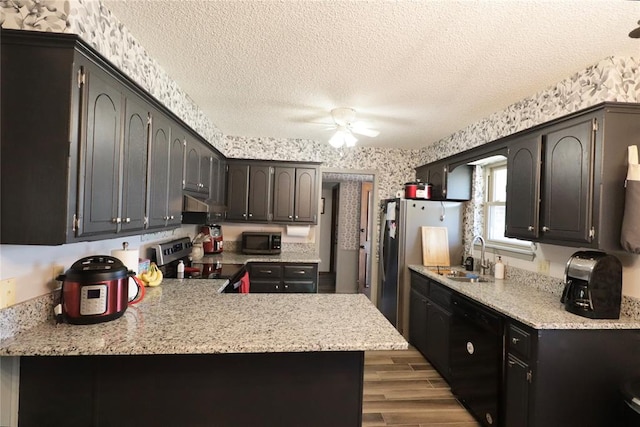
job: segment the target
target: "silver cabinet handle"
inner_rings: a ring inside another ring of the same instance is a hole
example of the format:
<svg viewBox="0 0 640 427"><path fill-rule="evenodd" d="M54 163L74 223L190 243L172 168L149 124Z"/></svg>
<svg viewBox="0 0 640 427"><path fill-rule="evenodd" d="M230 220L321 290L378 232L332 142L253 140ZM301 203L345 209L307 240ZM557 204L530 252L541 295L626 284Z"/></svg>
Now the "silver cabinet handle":
<svg viewBox="0 0 640 427"><path fill-rule="evenodd" d="M174 218L174 215L172 215L168 218L171 220L175 219Z"/></svg>
<svg viewBox="0 0 640 427"><path fill-rule="evenodd" d="M289 285L285 284L284 287L285 289L289 289Z"/></svg>
<svg viewBox="0 0 640 427"><path fill-rule="evenodd" d="M530 225L529 227L528 225L528 231L533 231L534 229L534 227Z"/></svg>
<svg viewBox="0 0 640 427"><path fill-rule="evenodd" d="M514 337L512 339L512 343L515 344L517 344L520 340L518 338Z"/></svg>
<svg viewBox="0 0 640 427"><path fill-rule="evenodd" d="M292 215L289 215L288 218L291 219L293 218Z"/></svg>
<svg viewBox="0 0 640 427"><path fill-rule="evenodd" d="M298 219L300 217L297 215L296 214L295 219Z"/></svg>
<svg viewBox="0 0 640 427"><path fill-rule="evenodd" d="M306 272L304 270L300 270L299 272L298 270L298 273L304 275Z"/></svg>
<svg viewBox="0 0 640 427"><path fill-rule="evenodd" d="M550 231L550 229L548 227L544 226L542 228L543 233L544 232Z"/></svg>
<svg viewBox="0 0 640 427"><path fill-rule="evenodd" d="M511 360L508 360L508 365L510 368L514 366L515 364L515 362Z"/></svg>
<svg viewBox="0 0 640 427"><path fill-rule="evenodd" d="M126 223L130 223L131 221L131 219L130 218L126 218L124 222Z"/></svg>
<svg viewBox="0 0 640 427"><path fill-rule="evenodd" d="M275 285L275 289L278 290L280 289L280 285Z"/></svg>
<svg viewBox="0 0 640 427"><path fill-rule="evenodd" d="M252 213L249 213L249 217L251 218L253 216Z"/></svg>
<svg viewBox="0 0 640 427"><path fill-rule="evenodd" d="M246 218L248 216L246 215L248 214L244 213L242 214L243 218Z"/></svg>
<svg viewBox="0 0 640 427"><path fill-rule="evenodd" d="M117 218L112 218L112 223L116 224L120 224L122 221L123 220L119 217L115 217Z"/></svg>
<svg viewBox="0 0 640 427"><path fill-rule="evenodd" d="M272 271L270 270L260 270L260 273L268 274L272 274Z"/></svg>

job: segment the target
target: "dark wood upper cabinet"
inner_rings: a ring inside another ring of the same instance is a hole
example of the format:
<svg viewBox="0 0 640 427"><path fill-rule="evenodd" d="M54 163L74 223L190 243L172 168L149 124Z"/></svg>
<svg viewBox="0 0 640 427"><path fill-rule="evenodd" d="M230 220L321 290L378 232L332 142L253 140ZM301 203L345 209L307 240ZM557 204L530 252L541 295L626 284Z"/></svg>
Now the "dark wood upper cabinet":
<svg viewBox="0 0 640 427"><path fill-rule="evenodd" d="M273 168L255 162L245 163L230 163L228 167L227 192L228 196L227 205L228 209L226 219L230 220L253 221L269 221L271 212L271 199L272 193L271 188Z"/></svg>
<svg viewBox="0 0 640 427"><path fill-rule="evenodd" d="M123 162L121 208L121 229L131 231L144 229L145 223L147 188L147 171L150 129L150 113L143 101L131 94L126 97L125 106L125 115L123 149Z"/></svg>
<svg viewBox="0 0 640 427"><path fill-rule="evenodd" d="M274 198L273 221L286 222L296 222L315 223L317 220L317 193L316 189L317 183L317 167L275 167L274 190Z"/></svg>
<svg viewBox="0 0 640 427"><path fill-rule="evenodd" d="M422 182L427 183L431 185L431 200L458 200L462 201L471 199L471 190L472 168L466 165L455 166L450 161L454 159L446 159L421 166L416 169L416 178Z"/></svg>
<svg viewBox="0 0 640 427"><path fill-rule="evenodd" d="M227 211L226 220L246 220L248 213L248 200L249 178L249 164L243 163L235 163L229 162L227 176Z"/></svg>
<svg viewBox="0 0 640 427"><path fill-rule="evenodd" d="M294 221L294 200L295 196L296 168L294 167L276 167L274 174L274 198L273 221Z"/></svg>
<svg viewBox="0 0 640 427"><path fill-rule="evenodd" d="M544 138L545 151L541 230L545 239L573 241L577 243L590 243L595 233L592 223L591 212L593 193L593 152L596 128L596 117L585 117L578 120L556 126L545 133Z"/></svg>
<svg viewBox="0 0 640 427"><path fill-rule="evenodd" d="M257 164L251 164L249 172L248 207L247 221L270 221L271 211L272 183L273 167Z"/></svg>
<svg viewBox="0 0 640 427"><path fill-rule="evenodd" d="M227 220L236 221L287 223L297 222L302 223L317 223L318 171L318 164L233 159L229 159L227 177Z"/></svg>
<svg viewBox="0 0 640 427"><path fill-rule="evenodd" d="M507 185L506 208L506 225L505 236L529 240L536 239L539 234L540 173L542 150L542 138L540 134L536 134L519 138L513 141L509 145L507 156Z"/></svg>
<svg viewBox="0 0 640 427"><path fill-rule="evenodd" d="M79 220L78 235L93 234L115 233L120 222L118 200L120 181L120 152L122 128L122 91L111 77L97 68L82 67L81 74L84 81L84 97L82 105L82 113L85 124L81 142L82 148L82 169L80 173L84 178L80 193L82 208L78 215Z"/></svg>
<svg viewBox="0 0 640 427"><path fill-rule="evenodd" d="M509 142L509 154L507 194L507 236L559 245L615 251L621 250L620 242L620 231L624 209L624 186L627 170L627 147L636 143L640 128L640 106L632 104L605 103L537 127L523 133ZM540 151L542 155L541 163L536 160Z"/></svg>
<svg viewBox="0 0 640 427"><path fill-rule="evenodd" d="M152 111L152 117L151 136L149 162L149 176L154 178L149 180L148 189L149 187L148 210L148 227L153 229L166 226L168 218L168 210L169 166L170 160L169 153L169 149L171 141L171 123L165 116L158 112Z"/></svg>
<svg viewBox="0 0 640 427"><path fill-rule="evenodd" d="M196 171L198 179L197 192L207 199L213 182L212 153L225 159L192 131L177 117L76 35L2 29L2 38L1 145L1 218L0 243L5 244L30 244L51 245L137 234L181 226L182 192L187 180L192 184L192 175L184 176L186 144L200 145L196 168L187 168L188 173ZM47 69L47 78L42 78L42 69ZM16 159L29 159L22 163Z"/></svg>

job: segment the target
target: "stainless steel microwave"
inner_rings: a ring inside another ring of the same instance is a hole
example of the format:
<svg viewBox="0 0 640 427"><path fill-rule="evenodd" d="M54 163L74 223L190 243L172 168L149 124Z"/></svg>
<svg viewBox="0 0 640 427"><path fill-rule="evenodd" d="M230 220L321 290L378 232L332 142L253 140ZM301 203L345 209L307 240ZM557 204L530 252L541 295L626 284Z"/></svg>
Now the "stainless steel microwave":
<svg viewBox="0 0 640 427"><path fill-rule="evenodd" d="M267 255L272 254L281 254L281 232L242 232L242 244L241 249L243 254L263 254Z"/></svg>

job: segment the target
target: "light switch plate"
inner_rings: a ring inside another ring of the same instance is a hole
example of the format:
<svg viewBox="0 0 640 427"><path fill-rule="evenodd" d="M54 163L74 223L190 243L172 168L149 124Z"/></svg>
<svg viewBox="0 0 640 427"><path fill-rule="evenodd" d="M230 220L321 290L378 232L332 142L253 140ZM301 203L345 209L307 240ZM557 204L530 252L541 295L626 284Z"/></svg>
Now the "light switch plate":
<svg viewBox="0 0 640 427"><path fill-rule="evenodd" d="M8 279L4 279L0 281L0 309L2 309L15 304L16 298L16 287L15 278L10 278Z"/></svg>

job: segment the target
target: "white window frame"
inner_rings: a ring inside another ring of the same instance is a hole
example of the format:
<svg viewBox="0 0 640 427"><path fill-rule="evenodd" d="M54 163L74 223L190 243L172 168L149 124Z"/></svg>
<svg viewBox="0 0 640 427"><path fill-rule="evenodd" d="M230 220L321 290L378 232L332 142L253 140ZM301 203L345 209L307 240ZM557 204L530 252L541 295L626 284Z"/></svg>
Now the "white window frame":
<svg viewBox="0 0 640 427"><path fill-rule="evenodd" d="M487 248L492 248L496 254L502 254L519 258L528 259L532 260L535 256L535 245L531 242L507 237L499 240L489 239L489 231L491 227L489 211L492 206L506 206L506 201L498 201L494 200L493 181L493 174L498 170L506 170L507 166L506 160L502 160L494 163L483 165L483 174L485 191L483 213L484 213L483 232Z"/></svg>

